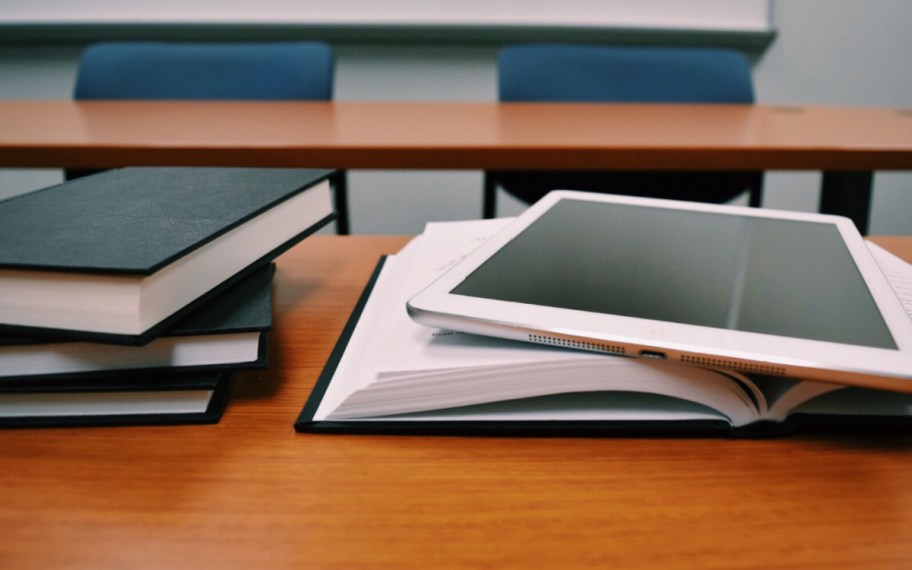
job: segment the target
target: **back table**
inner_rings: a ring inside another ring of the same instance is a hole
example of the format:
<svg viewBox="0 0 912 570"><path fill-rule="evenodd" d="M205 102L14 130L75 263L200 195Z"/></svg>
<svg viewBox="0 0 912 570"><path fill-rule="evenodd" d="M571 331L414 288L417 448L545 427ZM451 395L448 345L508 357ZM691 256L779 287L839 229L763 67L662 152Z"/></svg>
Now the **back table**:
<svg viewBox="0 0 912 570"><path fill-rule="evenodd" d="M873 170L912 170L912 109L809 106L632 104L386 102L16 101L0 101L0 167L53 167L86 168L149 165L300 167L363 169L597 169L819 170L824 172L820 211L849 215L864 233L867 228Z"/></svg>

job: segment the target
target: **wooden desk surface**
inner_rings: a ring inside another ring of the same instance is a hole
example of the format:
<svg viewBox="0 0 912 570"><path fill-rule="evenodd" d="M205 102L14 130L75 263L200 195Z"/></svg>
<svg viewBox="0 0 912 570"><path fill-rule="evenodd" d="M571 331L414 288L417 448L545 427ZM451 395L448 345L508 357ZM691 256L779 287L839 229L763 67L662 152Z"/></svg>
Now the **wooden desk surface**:
<svg viewBox="0 0 912 570"><path fill-rule="evenodd" d="M284 568L611 567L750 568L798 567L912 568L912 437L801 437L772 440L683 439L531 439L332 436L295 434L292 425L379 254L397 251L407 238L314 236L281 257L276 277L276 322L268 371L240 375L225 415L218 426L19 430L0 431L0 568ZM912 238L892 238L880 242L912 261Z"/></svg>
<svg viewBox="0 0 912 570"><path fill-rule="evenodd" d="M137 165L243 166L418 169L566 168L581 169L733 169L912 170L912 109L807 106L715 105L531 104L396 102L144 102L0 101L0 167L107 167Z"/></svg>

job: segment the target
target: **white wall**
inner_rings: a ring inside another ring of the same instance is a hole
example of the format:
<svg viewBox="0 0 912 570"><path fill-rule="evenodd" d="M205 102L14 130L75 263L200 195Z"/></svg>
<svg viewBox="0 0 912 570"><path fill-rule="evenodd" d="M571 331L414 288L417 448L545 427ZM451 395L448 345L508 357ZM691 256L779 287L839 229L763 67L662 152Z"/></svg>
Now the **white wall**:
<svg viewBox="0 0 912 570"><path fill-rule="evenodd" d="M754 68L754 77L758 100L763 103L806 103L843 105L912 107L912 63L908 60L912 49L912 5L906 0L878 0L874 2L859 0L780 0L774 3L773 20L779 36ZM885 235L912 235L912 174L883 172L875 175L870 233ZM783 175L775 173L767 176L767 206L814 210L817 202L818 173Z"/></svg>
<svg viewBox="0 0 912 570"><path fill-rule="evenodd" d="M54 99L67 98L71 96L76 64L82 46L57 45L45 47L27 47L9 46L0 44L0 99ZM60 170L26 170L0 169L0 199L26 191L55 184L63 180Z"/></svg>
<svg viewBox="0 0 912 570"><path fill-rule="evenodd" d="M819 0L776 1L772 20L779 36L755 64L754 75L759 103L912 106L912 66L905 60L912 49L912 13L906 0ZM429 100L492 101L496 99L495 46L486 44L440 45L376 45L347 43L336 45L338 59L336 97L341 100ZM477 172L354 171L350 173L352 227L355 233L413 234L419 232L427 220L478 218L481 208L481 174ZM0 46L0 99L25 98L49 99L69 97L80 45L57 44L42 46L12 45ZM877 173L870 233L912 235L912 173ZM817 210L819 173L768 173L766 206L811 211ZM6 171L0 171L0 196L54 183L60 179L57 171ZM513 215L523 207L501 196L501 215Z"/></svg>

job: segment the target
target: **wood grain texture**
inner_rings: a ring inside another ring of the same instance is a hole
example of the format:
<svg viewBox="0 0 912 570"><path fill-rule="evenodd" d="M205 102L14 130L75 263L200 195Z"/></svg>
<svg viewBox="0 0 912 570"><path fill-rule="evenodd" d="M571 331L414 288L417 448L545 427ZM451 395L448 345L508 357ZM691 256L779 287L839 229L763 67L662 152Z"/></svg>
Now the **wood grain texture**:
<svg viewBox="0 0 912 570"><path fill-rule="evenodd" d="M110 167L132 165L240 166L409 169L721 169L912 170L912 113L909 109L813 106L598 104L391 102L21 101L1 101L0 110L0 167Z"/></svg>
<svg viewBox="0 0 912 570"><path fill-rule="evenodd" d="M810 435L773 440L596 438L588 439L379 437L295 434L292 425L379 255L400 249L408 238L313 236L280 258L275 287L276 326L271 338L270 369L239 376L223 420L214 426L15 430L0 431L0 567L5 568L472 568L696 568L912 568L912 436L896 434ZM912 237L879 240L912 261Z"/></svg>

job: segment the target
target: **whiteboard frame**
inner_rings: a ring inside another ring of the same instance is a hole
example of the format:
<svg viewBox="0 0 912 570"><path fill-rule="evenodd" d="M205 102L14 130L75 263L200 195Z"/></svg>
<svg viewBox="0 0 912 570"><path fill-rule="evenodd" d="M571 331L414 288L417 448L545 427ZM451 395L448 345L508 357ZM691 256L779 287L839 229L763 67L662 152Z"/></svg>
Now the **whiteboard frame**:
<svg viewBox="0 0 912 570"><path fill-rule="evenodd" d="M138 3L115 0L31 0L0 8L0 31L5 42L135 39L188 40L216 40L317 39L330 41L433 42L481 42L552 41L725 45L763 50L774 38L772 0L641 0L634 2L619 0L388 0L261 0L253 4L247 0L160 0L155 3Z"/></svg>

